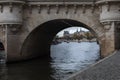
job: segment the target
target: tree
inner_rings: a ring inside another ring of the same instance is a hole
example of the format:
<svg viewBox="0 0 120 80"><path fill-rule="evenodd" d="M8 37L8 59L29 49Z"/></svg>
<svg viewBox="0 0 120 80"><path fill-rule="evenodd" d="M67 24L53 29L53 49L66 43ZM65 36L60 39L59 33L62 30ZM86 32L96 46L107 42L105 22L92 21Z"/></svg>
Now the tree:
<svg viewBox="0 0 120 80"><path fill-rule="evenodd" d="M88 40L90 40L96 37L90 32L86 32L85 35Z"/></svg>

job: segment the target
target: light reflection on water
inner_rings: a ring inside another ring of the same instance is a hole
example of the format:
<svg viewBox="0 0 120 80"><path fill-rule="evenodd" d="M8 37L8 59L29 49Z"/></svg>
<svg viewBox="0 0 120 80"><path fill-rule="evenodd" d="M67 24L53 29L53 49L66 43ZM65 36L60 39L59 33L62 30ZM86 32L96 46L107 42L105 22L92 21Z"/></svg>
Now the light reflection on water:
<svg viewBox="0 0 120 80"><path fill-rule="evenodd" d="M72 74L73 73L78 71L90 65L91 64L95 63L98 58L99 60L99 44L98 46L96 42L88 43L90 42L83 42L79 43L73 42L69 42L71 43L63 43L56 45L52 45L51 48L51 55L52 59L51 60L43 59L39 59L23 62L11 64L8 64L6 68L6 66L1 64L0 69L0 80L64 80L62 79Z"/></svg>
<svg viewBox="0 0 120 80"><path fill-rule="evenodd" d="M4 63L0 63L0 80L7 80L8 78L7 73L7 69L5 64Z"/></svg>

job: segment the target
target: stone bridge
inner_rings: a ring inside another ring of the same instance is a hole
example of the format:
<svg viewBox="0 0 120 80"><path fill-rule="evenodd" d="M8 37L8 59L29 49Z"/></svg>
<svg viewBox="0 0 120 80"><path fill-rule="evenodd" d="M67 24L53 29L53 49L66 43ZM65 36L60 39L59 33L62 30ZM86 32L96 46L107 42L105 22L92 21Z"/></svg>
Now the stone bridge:
<svg viewBox="0 0 120 80"><path fill-rule="evenodd" d="M101 57L105 57L112 53L114 51L120 48L120 0L0 0L0 39L3 44L4 45L7 58L8 61L12 61L28 59L33 58L40 56L47 56L49 57L50 50L50 46L53 39L56 34L60 31L66 28L71 27L77 26L86 28L88 29L96 36L100 46Z"/></svg>

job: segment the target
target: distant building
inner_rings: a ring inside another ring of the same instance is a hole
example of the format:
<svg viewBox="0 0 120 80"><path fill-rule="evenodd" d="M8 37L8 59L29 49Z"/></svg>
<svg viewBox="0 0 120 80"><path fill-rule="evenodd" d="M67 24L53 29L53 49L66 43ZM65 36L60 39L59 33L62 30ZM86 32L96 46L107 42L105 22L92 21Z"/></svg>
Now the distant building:
<svg viewBox="0 0 120 80"><path fill-rule="evenodd" d="M63 33L64 37L69 37L70 34L69 31L64 31L64 35Z"/></svg>
<svg viewBox="0 0 120 80"><path fill-rule="evenodd" d="M62 38L65 39L69 40L76 39L80 40L83 39L89 39L87 40L92 39L96 37L89 31L84 31L80 29L79 31L77 28L76 32L72 33L69 33L69 31L64 31L63 36Z"/></svg>
<svg viewBox="0 0 120 80"><path fill-rule="evenodd" d="M84 36L85 35L85 31L84 31L80 29L80 32L77 28L76 32L73 33L76 34L78 36Z"/></svg>
<svg viewBox="0 0 120 80"><path fill-rule="evenodd" d="M64 31L63 37L68 40L69 38L70 40L70 35L69 31Z"/></svg>

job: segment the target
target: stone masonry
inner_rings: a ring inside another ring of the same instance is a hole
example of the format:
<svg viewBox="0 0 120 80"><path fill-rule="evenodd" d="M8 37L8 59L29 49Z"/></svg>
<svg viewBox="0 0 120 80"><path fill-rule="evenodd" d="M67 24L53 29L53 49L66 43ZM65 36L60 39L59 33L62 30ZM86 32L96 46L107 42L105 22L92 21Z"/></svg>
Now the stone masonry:
<svg viewBox="0 0 120 80"><path fill-rule="evenodd" d="M52 40L55 35L56 34L63 29L68 28L66 27L80 26L84 27L88 29L95 34L97 38L100 45L101 51L101 57L105 57L107 56L117 49L120 49L120 45L118 45L120 40L120 0L0 0L0 39L1 41L4 45L7 58L8 61L12 61L21 60L32 58L40 56L45 56L49 55L47 54L50 50L50 44Z"/></svg>

